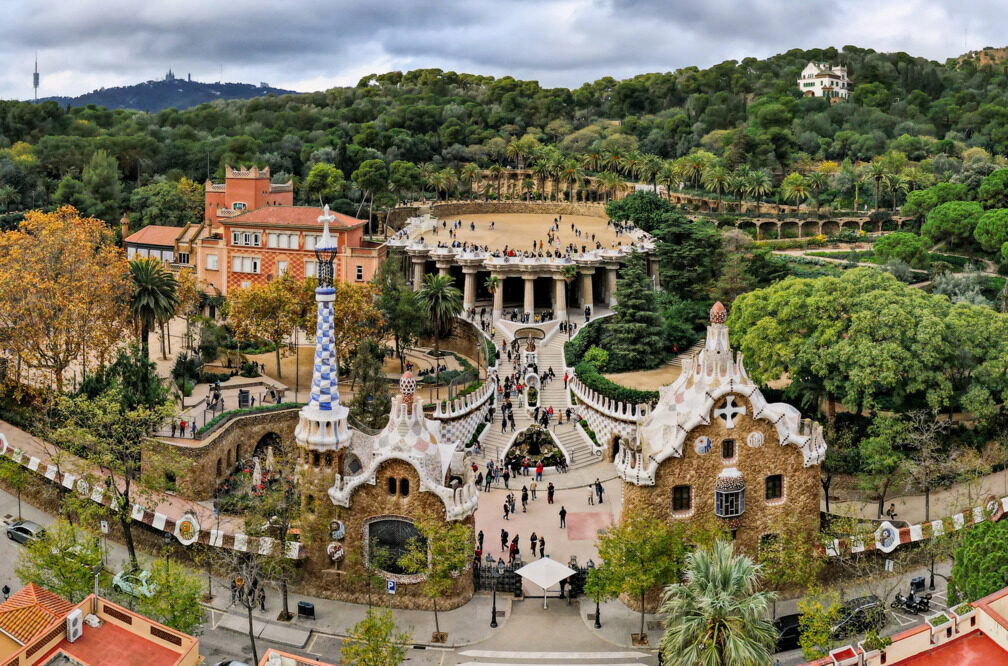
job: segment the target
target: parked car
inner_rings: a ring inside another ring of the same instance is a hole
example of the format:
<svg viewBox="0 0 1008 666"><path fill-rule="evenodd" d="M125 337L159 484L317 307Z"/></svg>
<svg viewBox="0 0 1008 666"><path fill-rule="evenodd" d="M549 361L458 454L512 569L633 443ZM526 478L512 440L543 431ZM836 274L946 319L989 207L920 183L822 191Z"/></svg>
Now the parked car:
<svg viewBox="0 0 1008 666"><path fill-rule="evenodd" d="M851 599L845 602L838 616L838 623L831 628L831 638L838 640L852 635L866 632L871 629L880 630L886 625L886 615L885 606L881 600L875 595L868 596Z"/></svg>
<svg viewBox="0 0 1008 666"><path fill-rule="evenodd" d="M30 520L20 520L8 525L6 532L8 538L18 543L23 544L39 539L44 535L44 528L39 524Z"/></svg>
<svg viewBox="0 0 1008 666"><path fill-rule="evenodd" d="M114 591L136 597L152 597L156 590L156 586L150 582L150 572L145 570L137 570L131 571L125 570L116 574L113 578L112 584Z"/></svg>
<svg viewBox="0 0 1008 666"><path fill-rule="evenodd" d="M227 660L218 662L213 666L250 666L245 662L234 660Z"/></svg>
<svg viewBox="0 0 1008 666"><path fill-rule="evenodd" d="M792 650L800 647L800 614L789 614L780 616L774 620L774 625L778 632L778 638L775 650L777 652L782 652Z"/></svg>

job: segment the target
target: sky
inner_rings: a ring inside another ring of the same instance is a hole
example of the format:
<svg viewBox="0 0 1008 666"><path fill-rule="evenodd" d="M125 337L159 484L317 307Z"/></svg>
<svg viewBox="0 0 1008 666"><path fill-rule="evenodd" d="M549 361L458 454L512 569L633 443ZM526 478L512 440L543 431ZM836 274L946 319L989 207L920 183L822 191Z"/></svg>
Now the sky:
<svg viewBox="0 0 1008 666"><path fill-rule="evenodd" d="M340 85L354 85L365 74L430 67L478 74L538 80L542 85L576 87L604 76L619 78L694 65L704 67L726 60L768 56L791 49L854 45L882 51L903 51L941 61L969 50L1007 44L1002 27L1008 20L1006 0L489 0L0 0L0 98L30 99L33 61L37 50L41 80L39 96L74 96L91 90L160 78L168 71L202 81L266 82L273 86L300 91L321 90Z"/></svg>

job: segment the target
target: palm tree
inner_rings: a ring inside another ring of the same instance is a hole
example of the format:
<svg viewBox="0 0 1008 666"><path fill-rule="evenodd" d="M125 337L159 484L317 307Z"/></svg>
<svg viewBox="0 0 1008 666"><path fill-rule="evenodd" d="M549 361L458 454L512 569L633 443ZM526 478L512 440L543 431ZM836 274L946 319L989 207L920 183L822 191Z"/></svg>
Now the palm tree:
<svg viewBox="0 0 1008 666"><path fill-rule="evenodd" d="M604 160L605 159L601 151L597 150L592 150L581 157L581 164L584 169L597 173L603 168Z"/></svg>
<svg viewBox="0 0 1008 666"><path fill-rule="evenodd" d="M635 151L632 151L626 155L622 163L621 168L622 173L632 179L639 177L641 172L642 158L639 152Z"/></svg>
<svg viewBox="0 0 1008 666"><path fill-rule="evenodd" d="M799 172L792 172L782 181L781 188L781 194L786 201L793 201L796 207L808 199L809 190L808 181Z"/></svg>
<svg viewBox="0 0 1008 666"><path fill-rule="evenodd" d="M516 161L516 167L520 169L523 168L524 160L529 154L529 147L528 143L520 139L512 139L508 144L505 150L505 156Z"/></svg>
<svg viewBox="0 0 1008 666"><path fill-rule="evenodd" d="M454 191L458 183L458 178L454 170L450 167L447 167L438 172L438 177L439 189L444 192L446 202L447 201L451 192Z"/></svg>
<svg viewBox="0 0 1008 666"><path fill-rule="evenodd" d="M135 326L140 332L140 341L145 357L149 358L149 333L157 323L171 318L178 305L178 283L174 275L165 269L161 261L153 258L141 257L130 262L129 267L133 288L130 304Z"/></svg>
<svg viewBox="0 0 1008 666"><path fill-rule="evenodd" d="M703 174L703 184L706 190L717 193L717 207L720 213L723 193L728 189L730 175L727 169L719 165L708 168Z"/></svg>
<svg viewBox="0 0 1008 666"><path fill-rule="evenodd" d="M497 199L501 200L502 196L501 189L501 181L503 172L503 168L498 164L492 164L488 170L489 176L496 181Z"/></svg>
<svg viewBox="0 0 1008 666"><path fill-rule="evenodd" d="M585 177L582 168L574 158L570 158L564 162L558 175L558 179L562 184L566 185L567 195L567 200L573 203L574 194L572 190L582 183Z"/></svg>
<svg viewBox="0 0 1008 666"><path fill-rule="evenodd" d="M695 186L699 186L703 179L704 173L708 167L707 163L703 157L695 154L687 157L685 175L687 179Z"/></svg>
<svg viewBox="0 0 1008 666"><path fill-rule="evenodd" d="M431 179L437 171L437 165L432 162L425 162L420 165L420 172L423 183L422 193L425 198L426 186L431 183Z"/></svg>
<svg viewBox="0 0 1008 666"><path fill-rule="evenodd" d="M746 556L734 554L732 542L720 540L709 549L687 553L684 574L685 582L667 585L659 613L666 627L659 647L666 662L689 666L741 666L772 663L777 631L766 615L767 606L775 597L774 593L759 589L761 568Z"/></svg>
<svg viewBox="0 0 1008 666"><path fill-rule="evenodd" d="M818 205L818 195L821 189L827 186L828 179L826 175L819 171L810 172L806 178L807 182L813 191L813 198Z"/></svg>
<svg viewBox="0 0 1008 666"><path fill-rule="evenodd" d="M657 193L658 179L658 175L661 171L664 165L663 161L659 156L652 154L645 154L641 160L639 170L640 177L647 182L651 183L653 187L653 192Z"/></svg>
<svg viewBox="0 0 1008 666"><path fill-rule="evenodd" d="M611 173L619 173L623 171L624 156L618 151L613 150L605 154L602 164L605 170Z"/></svg>
<svg viewBox="0 0 1008 666"><path fill-rule="evenodd" d="M452 283L452 279L450 275L441 276L430 273L424 276L423 284L417 295L420 306L430 319L434 329L435 361L435 386L439 389L440 347L440 338L443 332L457 315L463 311L462 293Z"/></svg>
<svg viewBox="0 0 1008 666"><path fill-rule="evenodd" d="M887 175L888 171L885 165L879 160L874 160L867 168L866 172L868 177L875 181L875 210L879 211L879 198L881 185L883 180Z"/></svg>
<svg viewBox="0 0 1008 666"><path fill-rule="evenodd" d="M539 191L544 200L545 198L545 185L546 181L550 176L551 171L549 163L546 159L540 158L532 165L531 170L533 176L538 181Z"/></svg>
<svg viewBox="0 0 1008 666"><path fill-rule="evenodd" d="M605 201L608 202L612 196L625 182L622 177L615 173L605 172L598 177L597 182L600 188L605 194Z"/></svg>
<svg viewBox="0 0 1008 666"><path fill-rule="evenodd" d="M484 282L484 286L490 294L494 294L499 287L500 289L500 277L493 275L489 275Z"/></svg>
<svg viewBox="0 0 1008 666"><path fill-rule="evenodd" d="M473 163L468 163L461 169L461 178L468 183L468 187L471 199L473 194L475 181L480 178L481 170L477 164Z"/></svg>
<svg viewBox="0 0 1008 666"><path fill-rule="evenodd" d="M746 192L756 200L756 213L758 218L760 212L760 206L762 198L768 195L772 190L773 186L771 176L763 169L759 169L752 172L747 180L746 187Z"/></svg>

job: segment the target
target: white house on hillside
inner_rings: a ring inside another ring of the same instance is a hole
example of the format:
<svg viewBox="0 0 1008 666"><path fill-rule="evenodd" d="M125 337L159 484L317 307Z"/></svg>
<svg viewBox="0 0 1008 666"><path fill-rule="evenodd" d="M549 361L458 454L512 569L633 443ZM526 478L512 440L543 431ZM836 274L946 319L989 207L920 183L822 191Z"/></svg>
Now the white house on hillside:
<svg viewBox="0 0 1008 666"><path fill-rule="evenodd" d="M807 66L803 69L798 80L798 85L803 96L813 96L830 98L832 102L839 99L847 99L850 91L850 85L847 75L846 67L838 65L833 67L828 63L809 62Z"/></svg>

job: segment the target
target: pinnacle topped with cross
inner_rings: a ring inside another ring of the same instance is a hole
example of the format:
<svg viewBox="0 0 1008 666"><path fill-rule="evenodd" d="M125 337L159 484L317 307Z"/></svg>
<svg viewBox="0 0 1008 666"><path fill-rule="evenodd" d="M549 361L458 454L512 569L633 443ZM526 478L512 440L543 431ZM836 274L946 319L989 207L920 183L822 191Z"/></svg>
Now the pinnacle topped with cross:
<svg viewBox="0 0 1008 666"><path fill-rule="evenodd" d="M319 222L323 223L323 233L316 247L320 249L337 249L337 244L330 235L329 224L335 220L335 216L330 212L329 205L325 204L323 208L323 213L317 218Z"/></svg>

